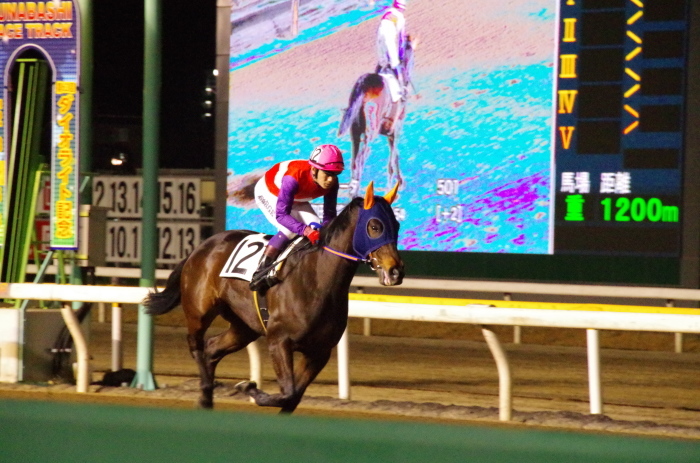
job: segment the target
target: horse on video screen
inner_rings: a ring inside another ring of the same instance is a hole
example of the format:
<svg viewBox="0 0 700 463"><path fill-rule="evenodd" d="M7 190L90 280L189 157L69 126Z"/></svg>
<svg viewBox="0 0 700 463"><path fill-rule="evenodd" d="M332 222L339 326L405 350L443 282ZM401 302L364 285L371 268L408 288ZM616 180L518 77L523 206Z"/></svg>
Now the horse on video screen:
<svg viewBox="0 0 700 463"><path fill-rule="evenodd" d="M280 407L282 412L293 412L300 402L306 389L328 362L333 348L339 341L347 325L349 287L360 262L368 263L377 274L382 285L400 285L404 276L404 266L396 247L399 225L390 206L398 191L398 185L383 197L375 196L371 182L364 196L352 200L335 219L322 229L320 242L315 246L308 242L298 251L293 251L277 274L281 282L268 290L266 295L269 318L266 328L254 305L254 300L247 281L220 277L219 273L239 241L254 232L243 230L224 231L207 239L173 270L163 291L150 294L144 301L148 313L155 315L165 314L181 304L187 321L189 349L199 368L201 394L198 404L204 408L212 408L216 366L227 354L240 350L259 337L266 335L272 362L282 393L270 394L260 390L253 381L238 383L237 389L251 396L258 405ZM217 315L223 317L230 325L226 331L205 340L205 333ZM294 352L302 354L295 365Z"/></svg>
<svg viewBox="0 0 700 463"><path fill-rule="evenodd" d="M402 98L393 103L386 78L379 72L363 74L356 82L353 88L339 128L338 135L342 136L349 131L352 143L351 178L349 186L351 197L357 195L365 163L370 153L370 145L380 134L387 137L389 145L388 184L392 185L397 181L401 187L403 180L399 167L399 153L397 147L398 139L402 129L406 111L406 98L411 79L414 63L415 42L409 36L403 49L400 69L404 85Z"/></svg>

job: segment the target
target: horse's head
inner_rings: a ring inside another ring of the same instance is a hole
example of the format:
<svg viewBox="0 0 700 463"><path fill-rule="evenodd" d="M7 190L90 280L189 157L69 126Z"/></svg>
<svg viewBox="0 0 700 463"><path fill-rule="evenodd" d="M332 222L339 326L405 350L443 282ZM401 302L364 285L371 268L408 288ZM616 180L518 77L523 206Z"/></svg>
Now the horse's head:
<svg viewBox="0 0 700 463"><path fill-rule="evenodd" d="M397 194L398 184L384 197L374 196L373 183L369 183L364 198L364 204L359 213L359 218L353 235L353 248L360 256L370 261L370 265L377 274L382 285L389 286L401 284L404 276L404 265L399 255L397 248L399 225L392 210L391 205Z"/></svg>

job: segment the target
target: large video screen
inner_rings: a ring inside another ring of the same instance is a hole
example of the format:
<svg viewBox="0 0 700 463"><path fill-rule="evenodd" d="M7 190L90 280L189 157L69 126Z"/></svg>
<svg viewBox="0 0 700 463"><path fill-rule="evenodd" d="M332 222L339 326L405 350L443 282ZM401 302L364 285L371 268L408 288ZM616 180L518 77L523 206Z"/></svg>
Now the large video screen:
<svg viewBox="0 0 700 463"><path fill-rule="evenodd" d="M340 176L339 209L372 180L380 195L400 181L400 194L393 207L401 225L400 250L456 252L539 254L639 254L677 256L680 251L680 204L688 5L684 0L632 2L621 0L576 0L406 1L405 28L411 38L414 59L404 98L388 108L367 104L361 110L365 131L340 130L354 87L363 76L375 74L378 62L377 38L381 20L394 2L387 0L246 1L234 5L231 16L227 196L227 229L246 228L268 233L276 231L254 204L252 187L265 171L280 161L308 158L315 145L332 142L343 150L347 169Z"/></svg>

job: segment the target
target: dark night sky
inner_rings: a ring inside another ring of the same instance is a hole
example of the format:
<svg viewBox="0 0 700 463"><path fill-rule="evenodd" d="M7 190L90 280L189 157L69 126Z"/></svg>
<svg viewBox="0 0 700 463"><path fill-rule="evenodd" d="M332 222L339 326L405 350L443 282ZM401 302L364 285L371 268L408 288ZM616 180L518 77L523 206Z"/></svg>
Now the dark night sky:
<svg viewBox="0 0 700 463"><path fill-rule="evenodd" d="M213 168L213 123L202 119L202 100L206 77L215 66L216 9L214 0L194 2L190 0L161 0L163 16L162 31L161 151L160 166L164 168ZM114 116L140 119L142 114L143 68L144 0L120 0L119 2L95 1L93 5L94 15L94 90L93 105L96 120L103 121Z"/></svg>

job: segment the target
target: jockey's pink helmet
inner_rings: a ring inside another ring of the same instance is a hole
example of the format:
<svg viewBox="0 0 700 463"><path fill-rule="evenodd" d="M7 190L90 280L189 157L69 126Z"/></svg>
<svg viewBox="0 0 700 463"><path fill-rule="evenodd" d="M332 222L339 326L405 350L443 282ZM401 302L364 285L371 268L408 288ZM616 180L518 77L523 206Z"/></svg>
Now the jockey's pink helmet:
<svg viewBox="0 0 700 463"><path fill-rule="evenodd" d="M324 144L316 147L311 154L309 160L309 164L321 170L331 172L342 172L344 169L344 163L342 154L340 150L337 146L330 144Z"/></svg>
<svg viewBox="0 0 700 463"><path fill-rule="evenodd" d="M404 10L406 7L406 0L394 0L393 3L393 7L399 9Z"/></svg>

